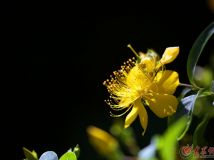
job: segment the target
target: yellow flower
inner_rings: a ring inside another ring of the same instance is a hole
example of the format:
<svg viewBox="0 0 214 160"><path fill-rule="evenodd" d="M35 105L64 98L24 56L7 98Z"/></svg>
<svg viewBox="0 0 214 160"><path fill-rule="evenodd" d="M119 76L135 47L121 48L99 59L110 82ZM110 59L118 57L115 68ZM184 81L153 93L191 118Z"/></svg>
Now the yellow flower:
<svg viewBox="0 0 214 160"><path fill-rule="evenodd" d="M113 153L118 151L119 145L116 139L110 135L110 134L103 130L94 126L89 126L87 129L87 133L89 137L90 142L94 147L101 155L108 156Z"/></svg>
<svg viewBox="0 0 214 160"><path fill-rule="evenodd" d="M146 54L141 53L138 56L135 51L129 46L138 57L138 63L135 63L134 59L130 59L124 63L120 70L113 72L114 76L112 76L110 80L103 81L110 95L110 99L105 102L110 105L113 110L126 110L121 114L117 116L123 115L131 109L125 120L125 128L129 127L132 122L139 116L140 122L144 130L143 135L145 132L147 127L148 121L148 116L146 111L145 106L148 106L158 117L163 118L171 115L176 111L178 103L176 97L172 95L175 91L179 83L178 73L174 71L164 70L164 65L172 62L177 56L179 52L179 47L170 47L166 49L161 59L159 57L153 50L149 50Z"/></svg>

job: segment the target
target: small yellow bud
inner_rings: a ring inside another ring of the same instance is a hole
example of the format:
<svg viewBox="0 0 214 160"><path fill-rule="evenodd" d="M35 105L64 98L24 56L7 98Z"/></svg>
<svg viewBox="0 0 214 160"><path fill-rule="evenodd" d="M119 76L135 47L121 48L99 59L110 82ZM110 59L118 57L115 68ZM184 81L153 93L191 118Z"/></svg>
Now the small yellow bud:
<svg viewBox="0 0 214 160"><path fill-rule="evenodd" d="M160 61L161 64L164 65L170 63L175 60L175 59L178 55L179 51L179 47L170 47L166 48L162 57Z"/></svg>
<svg viewBox="0 0 214 160"><path fill-rule="evenodd" d="M89 137L89 140L92 145L100 154L105 156L109 156L109 154L113 154L114 152L118 150L119 145L116 139L108 133L105 131L101 129L94 126L89 126L87 129L87 133Z"/></svg>

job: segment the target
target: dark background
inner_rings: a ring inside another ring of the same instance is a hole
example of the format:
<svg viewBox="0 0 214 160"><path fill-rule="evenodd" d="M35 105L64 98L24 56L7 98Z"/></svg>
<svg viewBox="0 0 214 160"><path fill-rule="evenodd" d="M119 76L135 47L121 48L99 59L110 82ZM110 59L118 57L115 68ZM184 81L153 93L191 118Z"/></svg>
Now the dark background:
<svg viewBox="0 0 214 160"><path fill-rule="evenodd" d="M107 90L101 83L127 59L134 56L126 46L129 42L138 51L146 51L148 47L155 49L158 53L162 54L165 48L171 46L180 46L180 54L173 64L167 65L167 68L174 69L180 73L180 81L188 83L186 71L186 62L189 51L194 41L200 33L213 19L213 13L208 8L206 1L189 1L189 3L179 1L175 1L168 3L157 4L154 2L142 2L141 6L129 4L124 8L121 6L104 9L94 7L85 9L78 5L79 13L75 12L68 5L57 6L57 4L43 7L43 5L27 9L20 4L21 8L17 9L16 35L15 42L16 56L14 69L15 73L12 80L11 106L6 109L11 118L6 127L7 134L10 137L8 141L9 147L14 146L15 159L23 159L22 147L28 147L30 150L35 149L39 155L48 150L54 150L59 156L78 143L81 148L81 155L80 159L93 159L100 158L88 143L86 132L87 125L95 125L108 131L113 119L109 115L109 109L103 100L108 98ZM133 124L139 143L142 147L148 144L152 135L156 133L162 133L166 125L166 119L157 119L153 114L149 112L149 126L146 134L142 139L141 135L142 129L137 121ZM117 9L121 9L121 16L104 16L101 14L108 10L113 14ZM209 59L207 55L199 60L202 65L207 63ZM97 16L88 14L93 11L98 12ZM80 16L79 12L84 12L84 16ZM208 53L211 51L208 46L206 49ZM212 45L210 41L209 46L214 46Z"/></svg>

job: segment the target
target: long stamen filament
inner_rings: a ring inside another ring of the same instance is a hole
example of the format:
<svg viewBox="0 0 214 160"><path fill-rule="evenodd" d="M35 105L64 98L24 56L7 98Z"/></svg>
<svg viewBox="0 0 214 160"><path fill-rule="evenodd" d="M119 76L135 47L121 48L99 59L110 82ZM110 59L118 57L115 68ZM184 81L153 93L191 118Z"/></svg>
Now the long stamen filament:
<svg viewBox="0 0 214 160"><path fill-rule="evenodd" d="M138 60L140 60L140 56L138 54L133 48L130 43L129 45L128 43L127 47L131 49L130 50L134 53Z"/></svg>

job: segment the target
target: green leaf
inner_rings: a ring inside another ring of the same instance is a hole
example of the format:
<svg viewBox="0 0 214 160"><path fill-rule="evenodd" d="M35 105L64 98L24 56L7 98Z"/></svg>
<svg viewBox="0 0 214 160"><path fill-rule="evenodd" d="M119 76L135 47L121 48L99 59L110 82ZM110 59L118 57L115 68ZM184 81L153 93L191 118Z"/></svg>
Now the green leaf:
<svg viewBox="0 0 214 160"><path fill-rule="evenodd" d="M75 154L75 153L70 150L69 151L62 155L59 160L77 160L77 158Z"/></svg>
<svg viewBox="0 0 214 160"><path fill-rule="evenodd" d="M162 136L158 135L157 135L153 137L151 142L150 145L149 145L141 150L138 155L138 159L141 160L154 160L161 159L156 157L157 156L156 152L158 152L162 160L175 160L176 158L176 157L177 137L179 136L185 127L186 123L186 118L182 117L174 123L169 126L169 127Z"/></svg>
<svg viewBox="0 0 214 160"><path fill-rule="evenodd" d="M79 156L80 154L80 148L78 144L77 144L73 150L73 151L78 159Z"/></svg>
<svg viewBox="0 0 214 160"><path fill-rule="evenodd" d="M203 120L199 124L195 130L194 134L193 135L193 145L194 147L198 145L203 146L204 146L206 142L205 141L204 137L204 133L208 124L209 120L208 116L204 116Z"/></svg>
<svg viewBox="0 0 214 160"><path fill-rule="evenodd" d="M196 84L202 88L208 88L210 87L213 80L214 74L214 73L211 68L207 67L203 67L196 65L194 76L194 80Z"/></svg>
<svg viewBox="0 0 214 160"><path fill-rule="evenodd" d="M208 114L208 115L213 116L210 114L213 114L214 109L213 102L214 98L214 94L207 94L212 92L210 92L205 91L201 93L198 97L195 105L193 114L198 117L201 118L199 117L203 117Z"/></svg>
<svg viewBox="0 0 214 160"><path fill-rule="evenodd" d="M167 160L175 160L176 158L176 149L177 139L180 134L181 134L184 129L186 125L186 118L183 117L171 125L169 127L162 137L158 137L157 143L158 149L162 158L162 159Z"/></svg>
<svg viewBox="0 0 214 160"><path fill-rule="evenodd" d="M178 140L181 140L185 135L187 131L188 131L192 121L193 112L195 107L195 103L198 97L202 94L204 90L202 89L200 90L199 90L197 94L193 94L188 96L181 99L177 109L176 113L169 117L168 119L168 123L169 125L175 122L182 117L186 117L187 123L186 121L186 126L184 130L180 136L179 135ZM187 91L186 93L188 93ZM183 97L182 95L181 97Z"/></svg>
<svg viewBox="0 0 214 160"><path fill-rule="evenodd" d="M192 121L193 113L194 108L197 97L200 95L201 91L201 89L197 94L193 95L191 95L182 99L181 102L181 103L184 107L186 111L188 111L186 115L185 115L187 118L186 126L184 130L180 136L179 135L178 140L181 140L185 135L187 131L188 131Z"/></svg>
<svg viewBox="0 0 214 160"><path fill-rule="evenodd" d="M110 133L118 139L121 143L121 145L123 145L129 150L130 154L134 155L138 154L138 153L140 149L140 148L137 143L133 128L131 127L127 127L129 128L124 129L124 122L122 118L118 118L120 119L116 119L113 124L112 124L110 129Z"/></svg>
<svg viewBox="0 0 214 160"><path fill-rule="evenodd" d="M201 146L205 146L206 144L205 138L204 137L204 133L208 124L209 120L214 117L214 108L213 103L212 105L214 99L214 95L210 95L212 96L201 97L203 98L198 98L194 112L199 108L198 113L196 113L202 117L203 117L201 122L199 123L194 132L193 137L193 145L195 146L199 145Z"/></svg>
<svg viewBox="0 0 214 160"><path fill-rule="evenodd" d="M27 160L38 160L38 158L37 153L33 150L32 152L26 148L24 147L23 146L23 151L25 156Z"/></svg>
<svg viewBox="0 0 214 160"><path fill-rule="evenodd" d="M208 40L210 39L214 32L214 23L213 21L210 25L205 28L205 29L199 36L194 43L190 51L190 53L188 57L187 64L187 72L190 83L194 86L197 87L197 86L194 81L193 77L195 72L195 68L198 60Z"/></svg>
<svg viewBox="0 0 214 160"><path fill-rule="evenodd" d="M176 113L168 118L168 125L170 125L175 122L182 117L186 117L187 119L185 120L187 120L185 129L179 137L178 140L182 139L184 135L185 135L189 128L192 120L192 114L196 98L197 95L195 94L193 95L191 95L181 99L181 100L178 106Z"/></svg>

